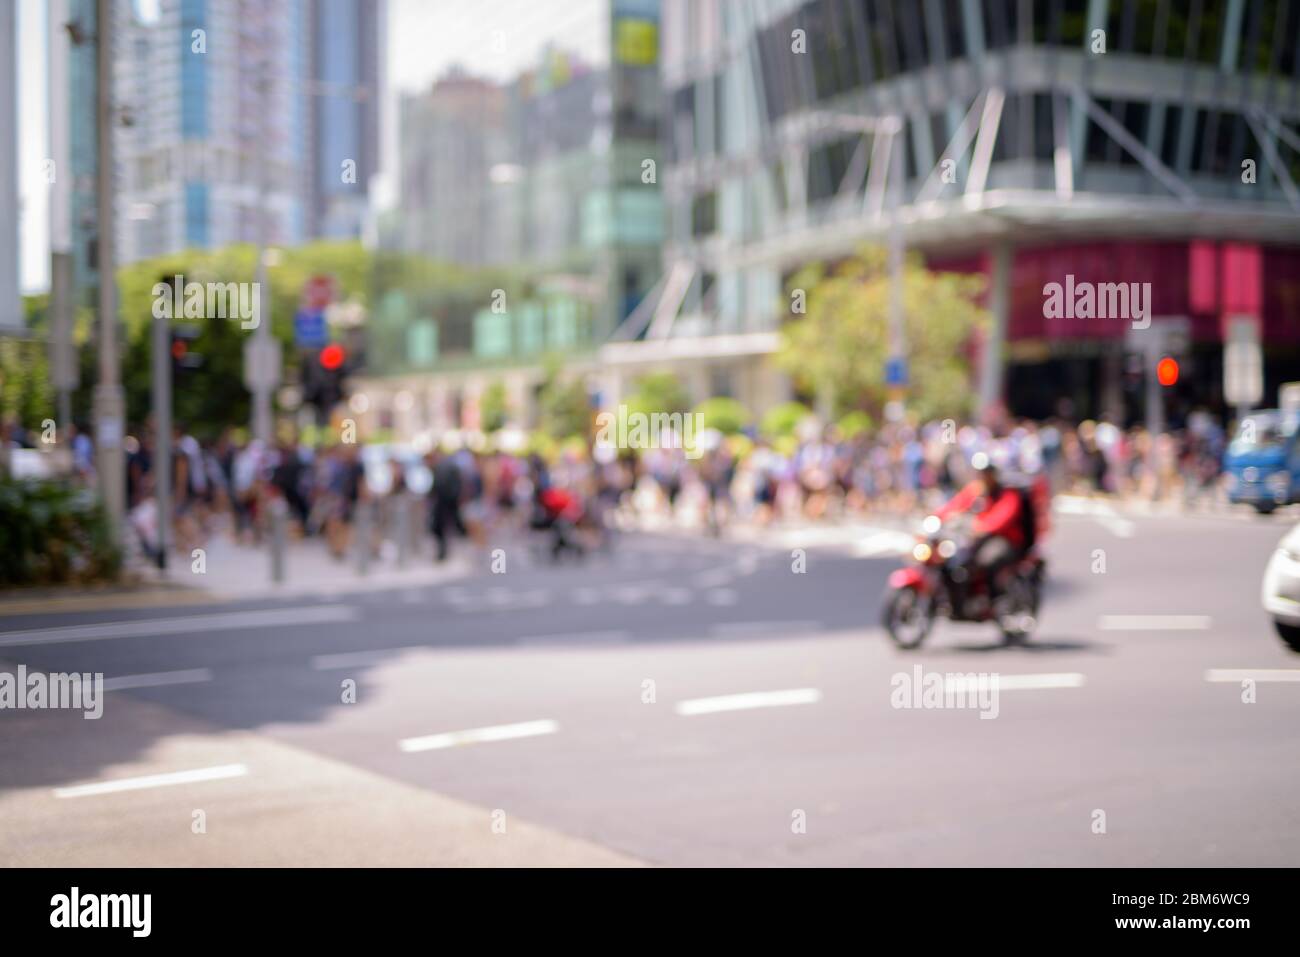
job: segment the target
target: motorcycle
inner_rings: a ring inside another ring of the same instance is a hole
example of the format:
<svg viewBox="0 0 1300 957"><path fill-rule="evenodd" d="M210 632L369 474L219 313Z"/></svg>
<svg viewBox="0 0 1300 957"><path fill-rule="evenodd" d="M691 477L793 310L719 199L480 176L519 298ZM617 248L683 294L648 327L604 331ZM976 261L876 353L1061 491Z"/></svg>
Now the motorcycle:
<svg viewBox="0 0 1300 957"><path fill-rule="evenodd" d="M926 518L911 554L913 563L891 573L883 606L882 623L890 638L902 649L914 649L921 645L939 618L963 622L996 622L1008 644L1028 639L1036 626L1046 562L1032 547L1012 565L998 572L1004 583L999 595L993 596L987 578L952 560L959 554L962 535L959 521L946 525L935 515Z"/></svg>

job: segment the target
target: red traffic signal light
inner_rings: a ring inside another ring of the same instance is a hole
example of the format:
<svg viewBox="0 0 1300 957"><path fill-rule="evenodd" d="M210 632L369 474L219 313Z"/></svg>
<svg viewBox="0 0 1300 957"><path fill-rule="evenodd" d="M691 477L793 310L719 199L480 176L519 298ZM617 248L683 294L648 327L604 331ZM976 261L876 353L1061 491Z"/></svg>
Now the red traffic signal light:
<svg viewBox="0 0 1300 957"><path fill-rule="evenodd" d="M327 370L332 371L339 369L343 364L346 358L344 348L336 343L332 343L322 348L319 355L319 360L322 367Z"/></svg>
<svg viewBox="0 0 1300 957"><path fill-rule="evenodd" d="M1163 386L1172 386L1178 381L1179 375L1179 366L1177 361L1171 357L1164 357L1158 362L1156 370L1157 378L1158 382Z"/></svg>

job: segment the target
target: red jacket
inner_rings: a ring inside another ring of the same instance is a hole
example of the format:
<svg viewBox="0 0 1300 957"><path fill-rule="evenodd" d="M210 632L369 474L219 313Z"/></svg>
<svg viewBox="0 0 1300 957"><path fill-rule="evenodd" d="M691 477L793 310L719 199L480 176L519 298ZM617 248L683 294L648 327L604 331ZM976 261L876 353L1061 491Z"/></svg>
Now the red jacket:
<svg viewBox="0 0 1300 957"><path fill-rule="evenodd" d="M972 481L935 513L944 521L953 515L967 512L979 505L973 524L973 533L980 537L992 535L1003 537L1018 548L1024 546L1024 535L1021 523L1021 511L1023 507L1020 494L1012 488L1003 487L993 496L985 495L980 481Z"/></svg>

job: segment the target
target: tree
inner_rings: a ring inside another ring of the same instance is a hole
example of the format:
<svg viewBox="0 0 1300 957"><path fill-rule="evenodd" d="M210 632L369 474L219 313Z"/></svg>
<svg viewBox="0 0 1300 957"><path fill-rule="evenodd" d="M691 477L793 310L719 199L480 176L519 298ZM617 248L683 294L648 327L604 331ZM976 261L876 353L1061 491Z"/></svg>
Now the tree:
<svg viewBox="0 0 1300 957"><path fill-rule="evenodd" d="M806 267L790 281L790 291L801 289L806 293L806 312L785 323L776 360L808 394L828 388L837 416L859 409L878 419L889 397L885 379L885 365L890 353L889 338L890 281L885 250L868 246L829 271L822 263ZM973 393L968 348L976 331L986 324L986 313L977 302L983 288L983 278L928 271L916 257L910 257L904 267L903 292L909 382L904 398L909 409L923 419L961 416L971 411Z"/></svg>
<svg viewBox="0 0 1300 957"><path fill-rule="evenodd" d="M560 359L550 356L544 362L544 378L538 393L539 423L541 430L555 440L563 440L575 436L587 437L590 429L590 402L585 385L580 378L565 377Z"/></svg>
<svg viewBox="0 0 1300 957"><path fill-rule="evenodd" d="M697 405L693 411L703 416L704 428L714 429L726 435L733 435L741 432L751 422L751 416L747 408L738 400L728 397L714 397L705 400Z"/></svg>
<svg viewBox="0 0 1300 957"><path fill-rule="evenodd" d="M479 405L481 430L485 433L491 433L501 430L507 423L510 411L506 386L499 380L489 385L482 394Z"/></svg>
<svg viewBox="0 0 1300 957"><path fill-rule="evenodd" d="M659 372L647 374L638 379L635 385L635 391L628 396L625 403L629 414L641 413L645 415L683 413L690 409L690 397L678 376L670 372Z"/></svg>
<svg viewBox="0 0 1300 957"><path fill-rule="evenodd" d="M256 246L234 245L210 251L190 250L131 264L118 271L119 297L123 328L123 380L130 423L141 423L151 410L151 331L155 284L179 275L186 282L253 282L256 275ZM243 345L254 330L243 328L237 319L206 318L189 321L198 328L189 350L202 358L201 364L182 373L173 384L174 418L203 439L216 436L224 426L248 423L251 399L243 383ZM305 283L314 275L330 275L336 282L339 301L354 301L369 306L370 256L358 241L315 243L280 251L279 257L267 271L271 332L281 343L286 365L296 365L299 356L293 344L293 322ZM187 321L182 317L174 317L174 324Z"/></svg>

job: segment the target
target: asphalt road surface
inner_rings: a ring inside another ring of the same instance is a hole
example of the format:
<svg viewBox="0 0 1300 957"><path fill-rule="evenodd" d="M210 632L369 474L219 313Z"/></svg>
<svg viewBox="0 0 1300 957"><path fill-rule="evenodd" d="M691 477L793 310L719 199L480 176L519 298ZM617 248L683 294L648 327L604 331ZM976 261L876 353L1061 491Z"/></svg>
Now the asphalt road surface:
<svg viewBox="0 0 1300 957"><path fill-rule="evenodd" d="M1120 865L1295 865L1300 862L1300 659L1279 643L1258 604L1263 565L1290 522L1241 514L1185 517L1060 516L1048 546L1050 583L1038 636L1025 647L1005 647L992 626L941 624L919 652L895 651L877 625L884 581L899 559L831 536L807 548L802 572L787 539L758 544L669 535L624 535L612 552L555 569L508 547L504 574L487 571L443 585L202 606L0 618L0 669L103 673L110 684L101 720L70 711L0 710L0 864L201 864ZM996 718L974 707L899 708L896 690L919 676L998 673Z"/></svg>

